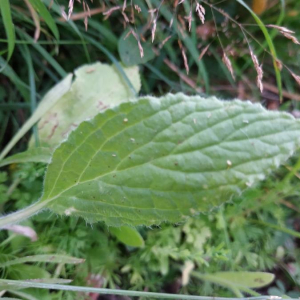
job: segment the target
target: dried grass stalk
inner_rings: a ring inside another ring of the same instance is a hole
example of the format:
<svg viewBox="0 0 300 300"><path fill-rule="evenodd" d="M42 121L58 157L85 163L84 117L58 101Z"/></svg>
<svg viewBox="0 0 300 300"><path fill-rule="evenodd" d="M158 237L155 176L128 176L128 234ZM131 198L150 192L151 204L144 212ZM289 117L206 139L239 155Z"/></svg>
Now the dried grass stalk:
<svg viewBox="0 0 300 300"><path fill-rule="evenodd" d="M222 59L225 65L229 71L233 79L235 80L235 77L232 65L230 60L224 51L223 56L223 58Z"/></svg>
<svg viewBox="0 0 300 300"><path fill-rule="evenodd" d="M178 40L179 47L180 47L184 63L185 69L186 69L186 73L189 74L189 67L187 57L183 46L182 45L182 44L180 40Z"/></svg>
<svg viewBox="0 0 300 300"><path fill-rule="evenodd" d="M291 74L295 80L298 84L300 87L300 76L295 74L296 73L291 72Z"/></svg>
<svg viewBox="0 0 300 300"><path fill-rule="evenodd" d="M201 60L206 53L210 46L210 44L208 44L201 52L199 56L198 60Z"/></svg>
<svg viewBox="0 0 300 300"><path fill-rule="evenodd" d="M251 58L255 67L255 69L257 73L257 85L262 94L263 90L263 85L262 81L263 77L263 72L262 65L260 65L256 56L250 48L250 50Z"/></svg>
<svg viewBox="0 0 300 300"><path fill-rule="evenodd" d="M196 3L196 11L202 23L203 25L205 21L205 8L201 5L198 3Z"/></svg>

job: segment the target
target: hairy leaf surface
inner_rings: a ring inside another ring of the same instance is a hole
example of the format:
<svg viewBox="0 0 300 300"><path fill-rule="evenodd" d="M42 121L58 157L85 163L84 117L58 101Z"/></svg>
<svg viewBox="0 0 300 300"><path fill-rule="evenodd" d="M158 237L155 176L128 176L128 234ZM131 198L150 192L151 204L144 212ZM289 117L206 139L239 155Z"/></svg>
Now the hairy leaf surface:
<svg viewBox="0 0 300 300"><path fill-rule="evenodd" d="M81 216L89 222L104 221L110 226L158 224L163 221L180 222L192 215L202 212L209 212L264 177L273 169L277 167L290 156L300 143L300 121L285 113L267 111L259 105L238 101L221 101L215 98L188 97L180 94L156 98L150 97L140 99L136 102L127 102L99 114L92 120L83 122L54 153L45 178L44 194L39 205L46 206L58 214Z"/></svg>

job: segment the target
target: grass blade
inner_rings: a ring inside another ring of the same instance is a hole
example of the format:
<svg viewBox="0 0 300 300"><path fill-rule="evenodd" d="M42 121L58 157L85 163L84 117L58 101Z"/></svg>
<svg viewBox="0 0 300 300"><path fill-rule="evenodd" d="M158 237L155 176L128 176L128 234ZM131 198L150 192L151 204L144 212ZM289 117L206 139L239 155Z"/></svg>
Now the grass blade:
<svg viewBox="0 0 300 300"><path fill-rule="evenodd" d="M297 238L300 238L300 233L294 230L284 227L282 227L278 225L265 222L257 220L248 220L252 223L258 224L264 226L280 231L288 234L293 236Z"/></svg>
<svg viewBox="0 0 300 300"><path fill-rule="evenodd" d="M10 7L9 0L1 0L0 3L0 8L4 25L8 41L8 56L7 61L8 59L8 62L11 57L14 50L15 44L15 32L14 25L12 21L11 12Z"/></svg>
<svg viewBox="0 0 300 300"><path fill-rule="evenodd" d="M270 300L272 296L243 297L242 298L220 297L199 296L179 294L161 293L127 290L114 289L98 288L78 286L70 285L54 284L50 284L38 282L31 281L11 280L0 279L0 284L13 285L18 286L21 288L26 288L31 287L43 289L48 289L70 291L87 292L91 292L100 294L119 295L123 296L155 298L166 299L171 299L194 300ZM291 299L292 300L299 300L297 299Z"/></svg>
<svg viewBox="0 0 300 300"><path fill-rule="evenodd" d="M33 114L36 108L37 103L36 98L36 89L34 71L33 65L30 53L28 49L27 45L24 45L20 46L23 51L21 51L22 54L23 55L27 64L28 68L30 88L30 98L31 110L31 114ZM39 147L38 133L36 125L34 125L33 128L33 132L35 140L35 145Z"/></svg>
<svg viewBox="0 0 300 300"><path fill-rule="evenodd" d="M269 48L270 52L272 56L274 69L275 71L276 79L279 92L279 96L281 102L282 100L282 85L281 74L278 66L276 62L277 58L277 56L275 48L271 37L267 29L264 24L261 20L246 3L242 0L235 0L238 2L248 10L251 14L257 23L264 35Z"/></svg>
<svg viewBox="0 0 300 300"><path fill-rule="evenodd" d="M29 0L29 1L38 13L44 20L50 29L57 40L59 39L59 32L55 22L53 18L48 10L41 0Z"/></svg>
<svg viewBox="0 0 300 300"><path fill-rule="evenodd" d="M9 78L11 82L15 85L16 88L24 98L27 101L29 101L30 97L29 92L30 94L30 87L19 78L19 77L14 71L0 55L0 68L2 71L3 69L2 74Z"/></svg>
<svg viewBox="0 0 300 300"><path fill-rule="evenodd" d="M49 64L53 67L62 78L66 76L67 74L66 72L48 52L42 47L37 43L35 43L33 39L26 33L23 31L19 29L18 31L17 29L18 34L24 38L25 40L29 41L34 48L43 56L45 60L47 60Z"/></svg>

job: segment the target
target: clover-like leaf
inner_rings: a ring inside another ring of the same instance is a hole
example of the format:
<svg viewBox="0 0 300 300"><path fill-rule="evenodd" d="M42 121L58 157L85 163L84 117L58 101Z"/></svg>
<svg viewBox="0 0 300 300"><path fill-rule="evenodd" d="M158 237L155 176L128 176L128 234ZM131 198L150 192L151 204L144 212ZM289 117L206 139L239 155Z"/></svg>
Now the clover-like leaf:
<svg viewBox="0 0 300 300"><path fill-rule="evenodd" d="M206 213L219 206L259 180L264 179L267 174L287 159L300 144L300 121L286 113L266 111L261 105L236 100L232 101L221 101L213 97L205 99L198 96L188 97L180 93L159 98L147 97L134 102L127 102L98 114L94 119L81 123L59 147L55 151L46 173L44 185L44 193L40 201L25 211L29 215L46 206L56 213L83 217L89 222L105 221L108 225L115 226L129 225L133 226L158 224L164 221L176 223L183 221L189 216L199 213ZM9 220L15 220L25 215L20 212Z"/></svg>

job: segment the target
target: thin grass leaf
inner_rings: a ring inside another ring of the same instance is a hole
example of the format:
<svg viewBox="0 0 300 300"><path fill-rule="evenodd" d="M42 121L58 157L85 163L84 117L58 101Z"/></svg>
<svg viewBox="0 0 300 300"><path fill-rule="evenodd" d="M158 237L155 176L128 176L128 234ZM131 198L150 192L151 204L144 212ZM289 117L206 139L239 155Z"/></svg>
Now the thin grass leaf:
<svg viewBox="0 0 300 300"><path fill-rule="evenodd" d="M37 103L36 98L36 92L35 77L33 65L30 53L28 48L27 45L24 45L20 46L23 51L21 51L21 52L24 57L28 67L28 73L30 89L30 96L31 110L31 114L34 114L34 112L36 108ZM35 144L37 148L39 145L38 133L36 125L34 125L33 128L33 133L35 140Z"/></svg>
<svg viewBox="0 0 300 300"><path fill-rule="evenodd" d="M12 285L14 284L24 288L35 287L33 288L45 289L84 292L88 293L88 292L92 293L112 295L116 295L132 297L136 297L166 299L171 299L194 300L224 300L227 298L221 297L198 296L181 294L159 293L151 292L128 290L114 289L98 288L79 286L71 285L53 284L34 282L33 281L13 280L0 279L0 284ZM244 297L240 299L234 298L228 298L228 300L264 300L273 299L272 296L257 296L255 297ZM300 300L295 298L290 300Z"/></svg>
<svg viewBox="0 0 300 300"><path fill-rule="evenodd" d="M66 72L57 62L46 50L37 43L34 43L34 40L26 33L20 29L17 29L17 33L21 36L26 40L30 42L31 44L44 58L57 72L62 78L66 76L67 74Z"/></svg>
<svg viewBox="0 0 300 300"><path fill-rule="evenodd" d="M6 61L0 56L0 69L2 69L2 74L9 78L16 88L20 93L25 100L29 102L30 98L30 88L26 83L22 81L12 68L8 65Z"/></svg>
<svg viewBox="0 0 300 300"><path fill-rule="evenodd" d="M276 230L286 233L293 236L297 238L300 238L300 233L294 230L284 227L278 226L280 225L273 224L258 220L248 220L252 223L258 224L264 226L275 229Z"/></svg>
<svg viewBox="0 0 300 300"><path fill-rule="evenodd" d="M277 57L276 50L271 37L266 27L259 17L255 14L251 8L242 0L235 0L237 1L249 11L257 23L264 35L269 48L270 52L272 56L273 64L275 72L277 85L278 87L280 101L282 101L283 96L282 93L282 83L280 69L277 64Z"/></svg>
<svg viewBox="0 0 300 300"><path fill-rule="evenodd" d="M15 45L15 30L14 25L12 19L10 5L9 0L1 0L0 3L0 9L7 37L8 41L8 54L7 61L9 61L13 53Z"/></svg>
<svg viewBox="0 0 300 300"><path fill-rule="evenodd" d="M4 262L5 263L0 263L0 268L4 268L13 265L26 263L30 262L49 263L53 263L74 264L78 264L82 263L86 260L74 257L64 255L60 255L54 254L52 255L41 255L27 256Z"/></svg>
<svg viewBox="0 0 300 300"><path fill-rule="evenodd" d="M59 40L59 32L56 24L53 18L48 10L41 0L28 0L41 17L42 17L50 29L57 40Z"/></svg>

